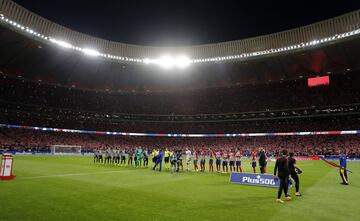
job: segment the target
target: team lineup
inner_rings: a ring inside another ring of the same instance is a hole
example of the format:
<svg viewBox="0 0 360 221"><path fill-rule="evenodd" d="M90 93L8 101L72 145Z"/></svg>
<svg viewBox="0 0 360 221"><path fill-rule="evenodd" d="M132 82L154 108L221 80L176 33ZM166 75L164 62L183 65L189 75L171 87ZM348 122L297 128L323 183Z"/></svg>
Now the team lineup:
<svg viewBox="0 0 360 221"><path fill-rule="evenodd" d="M153 170L163 171L163 163L166 169L172 169L173 172L184 171L183 158L185 156L186 171L192 171L191 164L193 164L193 171L198 172L205 172L207 167L209 172L227 173L230 172L243 172L242 161L243 155L240 150L235 149L230 151L211 150L213 149L205 150L194 150L192 151L188 148L184 151L172 149L157 150L155 149L151 151L140 147L136 148L118 149L94 150L94 163L112 164L122 166L148 167L150 157L154 165ZM256 173L257 162L255 158L259 155L259 160L260 173L266 173L267 157L264 149L260 149L259 154L253 150L251 154L251 160L252 172ZM214 171L214 165L215 164L216 168ZM206 162L208 159L208 165Z"/></svg>
<svg viewBox="0 0 360 221"><path fill-rule="evenodd" d="M242 158L244 157L240 150L234 149L229 151L211 150L213 149L194 150L192 151L188 148L184 151L177 149L163 149L150 151L141 147L136 148L96 150L94 153L94 163L115 165L125 167L134 166L137 168L149 168L149 157L153 163L152 170L163 171L163 167L173 173L177 172L184 171L183 158L185 157L186 171L218 173L241 172L245 172L242 167ZM293 152L288 153L287 150L283 150L280 156L276 159L274 171L274 180L279 179L280 184L277 197L275 202L282 203L281 196L284 192L286 202L292 200L288 192L288 188L289 184L295 184L295 196L302 196L299 191L300 187L300 182L299 175L303 172L298 165ZM267 171L267 163L270 158L266 153L264 148L260 148L258 152L252 151L250 155L251 172L256 174L257 163L259 165L260 173L264 175ZM346 166L343 161L340 174L345 184L347 184ZM216 167L214 171L214 163ZM346 164L346 157L344 160ZM341 173L342 170L346 172Z"/></svg>

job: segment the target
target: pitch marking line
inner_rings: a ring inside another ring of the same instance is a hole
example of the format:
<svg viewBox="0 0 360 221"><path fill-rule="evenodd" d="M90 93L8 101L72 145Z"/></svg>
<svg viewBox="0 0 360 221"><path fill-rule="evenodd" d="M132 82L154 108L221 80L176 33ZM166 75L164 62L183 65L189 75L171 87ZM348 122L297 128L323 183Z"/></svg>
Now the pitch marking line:
<svg viewBox="0 0 360 221"><path fill-rule="evenodd" d="M21 180L30 179L48 178L61 177L81 176L91 175L102 174L121 173L130 172L128 171L122 171L116 170L118 171L108 171L100 172L82 173L71 173L65 174L47 175L42 176L24 177L20 178ZM19 178L18 176L17 178Z"/></svg>

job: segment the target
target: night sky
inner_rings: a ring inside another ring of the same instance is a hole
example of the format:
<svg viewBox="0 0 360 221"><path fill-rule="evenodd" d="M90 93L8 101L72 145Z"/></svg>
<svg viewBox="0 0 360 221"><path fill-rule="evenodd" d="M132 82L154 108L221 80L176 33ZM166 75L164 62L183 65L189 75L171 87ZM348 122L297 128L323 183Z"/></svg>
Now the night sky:
<svg viewBox="0 0 360 221"><path fill-rule="evenodd" d="M18 3L36 13L53 21L75 30L105 39L134 44L161 46L168 46L189 45L211 43L238 39L276 32L316 22L352 11L360 8L360 0L326 0L299 1L289 0L288 2L271 0L263 1L252 0L248 1L240 0L236 1L186 0L180 1L166 0L124 0L33 0L14 0Z"/></svg>

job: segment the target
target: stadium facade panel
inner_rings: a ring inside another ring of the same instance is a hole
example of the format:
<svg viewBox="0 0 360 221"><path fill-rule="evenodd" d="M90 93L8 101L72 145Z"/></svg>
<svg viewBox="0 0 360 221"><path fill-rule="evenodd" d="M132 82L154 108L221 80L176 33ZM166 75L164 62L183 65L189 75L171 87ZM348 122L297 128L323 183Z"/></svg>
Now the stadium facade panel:
<svg viewBox="0 0 360 221"><path fill-rule="evenodd" d="M90 55L102 57L107 59L124 63L156 63L169 62L185 64L190 63L209 63L237 60L245 60L249 58L262 56L272 54L280 54L289 51L293 51L322 46L341 39L360 35L360 10L355 11L333 18L305 26L267 35L233 41L191 46L173 47L157 47L127 44L107 40L98 38L75 31L50 21L32 12L10 0L0 0L0 12L3 25L9 24L15 28L31 35L38 40L42 41L46 41ZM175 57L169 58L162 57L167 54ZM186 56L186 60L176 56Z"/></svg>

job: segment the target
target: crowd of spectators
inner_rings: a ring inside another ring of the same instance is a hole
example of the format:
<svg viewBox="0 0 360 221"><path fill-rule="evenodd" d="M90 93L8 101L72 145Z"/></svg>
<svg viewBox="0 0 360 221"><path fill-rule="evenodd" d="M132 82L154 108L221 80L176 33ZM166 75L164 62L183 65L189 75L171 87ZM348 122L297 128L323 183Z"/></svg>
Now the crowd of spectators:
<svg viewBox="0 0 360 221"><path fill-rule="evenodd" d="M93 91L76 88L69 88L47 84L40 82L36 82L14 77L4 76L0 77L0 100L9 101L20 104L28 104L37 105L55 108L112 113L141 114L156 114L175 115L188 114L192 115L197 114L215 114L281 110L308 107L316 107L360 103L360 89L358 86L360 82L360 75L356 71L341 75L332 75L330 86L308 88L306 79L302 79L280 82L274 82L266 84L235 86L227 88L213 88L190 91L147 93L143 92L137 93L127 93L104 91Z"/></svg>
<svg viewBox="0 0 360 221"><path fill-rule="evenodd" d="M250 154L253 150L257 151L260 148L265 148L268 154L278 155L284 147L294 152L298 156L310 156L321 155L328 156L337 155L340 153L346 153L352 157L360 157L360 136L356 135L336 135L290 136L254 137L206 137L202 138L156 137L144 137L122 136L87 134L36 131L27 129L0 129L0 137L1 149L20 151L39 151L50 152L51 145L72 145L81 146L83 151L92 151L96 149L120 148L134 148L140 146L149 150L161 148L200 149L209 148L225 150L236 149L240 149L243 154Z"/></svg>
<svg viewBox="0 0 360 221"><path fill-rule="evenodd" d="M0 116L0 122L4 124L24 125L31 126L51 127L73 129L94 130L103 131L126 132L159 133L245 133L268 132L288 132L311 131L323 131L358 130L360 123L360 116L356 115L346 115L322 117L276 118L268 119L250 119L234 121L216 121L212 122L202 121L198 122L184 121L180 122L164 121L139 121L124 120L113 118L104 118L97 114L91 118L80 114L60 114L56 115L44 112L12 111L4 110Z"/></svg>
<svg viewBox="0 0 360 221"><path fill-rule="evenodd" d="M168 92L147 94L143 93L96 92L73 88L66 88L27 80L15 77L4 76L0 77L0 123L11 124L79 129L129 132L164 133L236 133L269 132L317 131L332 130L357 130L360 123L360 97L359 92L360 75L353 73L332 76L330 86L312 88L308 88L304 80L281 82L275 82L268 85L264 84L243 86L228 88L178 92ZM180 115L188 112L192 115Z"/></svg>
<svg viewBox="0 0 360 221"><path fill-rule="evenodd" d="M240 86L218 89L211 88L191 91L151 93L128 93L84 90L77 88L69 88L31 81L16 77L0 76L0 123L10 124L90 130L155 133L241 133L357 130L360 122L360 75L356 72L331 76L330 86L308 88L305 79L264 84ZM239 148L245 153L250 153L253 149L264 147L270 153L275 154L285 147L293 150L298 155L335 155L344 150L350 155L360 156L359 135L353 135L254 137L196 138L140 137L125 137L101 135L62 133L2 128L0 132L0 148L21 151L49 151L51 145L80 145L85 150L91 151L96 148L131 147L142 146L149 149L162 147L195 148Z"/></svg>

